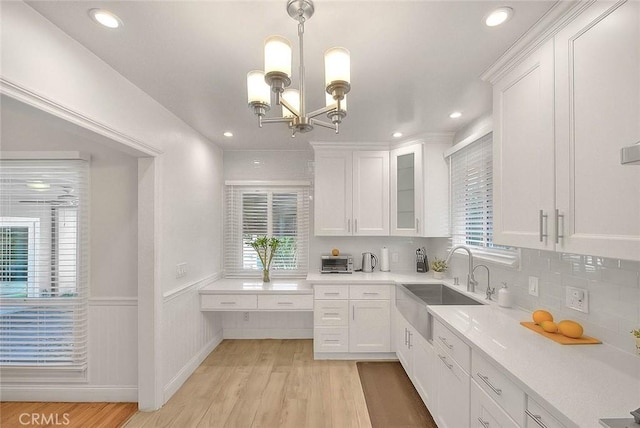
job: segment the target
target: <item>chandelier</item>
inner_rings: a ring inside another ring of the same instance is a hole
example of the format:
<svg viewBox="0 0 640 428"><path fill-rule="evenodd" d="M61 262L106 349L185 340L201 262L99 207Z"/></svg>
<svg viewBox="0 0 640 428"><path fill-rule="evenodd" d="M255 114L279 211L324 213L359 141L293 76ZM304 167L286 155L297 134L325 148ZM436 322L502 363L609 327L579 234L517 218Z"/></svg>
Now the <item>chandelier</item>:
<svg viewBox="0 0 640 428"><path fill-rule="evenodd" d="M299 90L286 88L291 84L292 53L291 44L286 38L279 36L270 36L265 40L264 55L264 71L258 70L250 71L247 76L248 104L258 118L259 128L264 123L287 123L292 132L292 138L298 132L305 133L311 131L315 125L332 129L339 134L339 126L346 114L347 107L346 96L350 89L350 55L347 49L340 47L334 47L327 50L324 55L325 66L326 106L307 114L305 102L305 78L303 36L305 22L314 14L314 6L312 0L289 0L287 4L287 13L298 22L299 54L300 58L299 73ZM264 117L271 107L271 92L275 93L275 104L282 106L282 117L272 118ZM325 114L332 123L325 122L316 118Z"/></svg>

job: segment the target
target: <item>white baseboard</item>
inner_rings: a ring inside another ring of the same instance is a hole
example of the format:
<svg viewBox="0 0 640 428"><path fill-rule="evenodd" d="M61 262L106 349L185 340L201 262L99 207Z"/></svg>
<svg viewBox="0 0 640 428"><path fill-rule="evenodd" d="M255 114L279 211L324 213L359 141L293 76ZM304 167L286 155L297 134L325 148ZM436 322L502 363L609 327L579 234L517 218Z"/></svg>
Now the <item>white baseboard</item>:
<svg viewBox="0 0 640 428"><path fill-rule="evenodd" d="M107 385L103 386L87 385L70 385L62 387L58 385L54 386L40 385L2 385L0 397L1 401L23 401L46 402L138 402L138 390L137 386L117 386Z"/></svg>
<svg viewBox="0 0 640 428"><path fill-rule="evenodd" d="M389 353L332 353L314 352L314 360L349 360L370 361L377 360L394 361L398 361L397 355L393 352Z"/></svg>
<svg viewBox="0 0 640 428"><path fill-rule="evenodd" d="M297 329L280 329L276 328L262 329L242 329L224 328L224 338L227 339L313 339L313 328L305 329L307 328Z"/></svg>
<svg viewBox="0 0 640 428"><path fill-rule="evenodd" d="M177 391L211 352L223 341L223 332L221 328L212 339L195 355L188 362L171 380L164 388L163 404L167 402Z"/></svg>

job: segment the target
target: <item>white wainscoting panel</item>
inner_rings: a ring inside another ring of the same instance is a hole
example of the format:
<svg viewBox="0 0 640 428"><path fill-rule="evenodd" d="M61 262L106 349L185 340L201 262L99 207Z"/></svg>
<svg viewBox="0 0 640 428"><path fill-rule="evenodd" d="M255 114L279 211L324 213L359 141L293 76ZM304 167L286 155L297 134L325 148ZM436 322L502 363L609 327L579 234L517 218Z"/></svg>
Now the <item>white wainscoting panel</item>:
<svg viewBox="0 0 640 428"><path fill-rule="evenodd" d="M218 312L200 312L200 301L198 289L214 280L217 276L212 276L206 281L199 281L190 286L164 296L162 319L162 380L164 387L164 403L176 392L207 356L222 340L222 323Z"/></svg>

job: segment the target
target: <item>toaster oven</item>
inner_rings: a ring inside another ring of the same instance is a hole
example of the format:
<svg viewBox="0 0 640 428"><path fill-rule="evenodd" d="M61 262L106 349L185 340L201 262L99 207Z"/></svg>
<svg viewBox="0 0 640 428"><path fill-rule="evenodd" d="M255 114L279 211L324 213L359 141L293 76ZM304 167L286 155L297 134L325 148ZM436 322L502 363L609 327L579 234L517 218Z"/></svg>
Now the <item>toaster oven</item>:
<svg viewBox="0 0 640 428"><path fill-rule="evenodd" d="M353 256L346 254L348 255L331 256L333 255L323 255L321 258L321 274L329 273L348 274L353 273Z"/></svg>

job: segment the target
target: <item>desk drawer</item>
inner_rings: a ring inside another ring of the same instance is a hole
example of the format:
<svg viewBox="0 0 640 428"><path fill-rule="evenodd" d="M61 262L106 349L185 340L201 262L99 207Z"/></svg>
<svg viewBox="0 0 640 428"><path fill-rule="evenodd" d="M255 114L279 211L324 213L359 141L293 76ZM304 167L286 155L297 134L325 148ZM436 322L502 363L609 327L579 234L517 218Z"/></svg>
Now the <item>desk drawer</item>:
<svg viewBox="0 0 640 428"><path fill-rule="evenodd" d="M305 310L309 311L313 310L313 294L305 295L301 294L293 295L280 294L276 295L258 295L258 309L263 310L294 311Z"/></svg>
<svg viewBox="0 0 640 428"><path fill-rule="evenodd" d="M240 294L236 295L232 294L221 294L219 295L201 295L201 309L206 310L242 310L257 309L257 295L247 295Z"/></svg>

